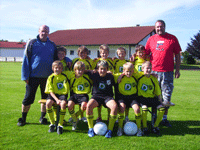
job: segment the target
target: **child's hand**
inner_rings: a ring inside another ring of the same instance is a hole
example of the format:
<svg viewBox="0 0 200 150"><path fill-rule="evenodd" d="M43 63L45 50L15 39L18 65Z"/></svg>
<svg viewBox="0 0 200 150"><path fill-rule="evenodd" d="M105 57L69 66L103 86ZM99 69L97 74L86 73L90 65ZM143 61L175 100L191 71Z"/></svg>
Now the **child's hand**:
<svg viewBox="0 0 200 150"><path fill-rule="evenodd" d="M114 74L110 71L107 71L107 73Z"/></svg>
<svg viewBox="0 0 200 150"><path fill-rule="evenodd" d="M61 104L61 100L57 99L59 100L56 100L56 104L59 105Z"/></svg>
<svg viewBox="0 0 200 150"><path fill-rule="evenodd" d="M120 83L122 78L125 74L123 72L118 78L117 80L118 84Z"/></svg>

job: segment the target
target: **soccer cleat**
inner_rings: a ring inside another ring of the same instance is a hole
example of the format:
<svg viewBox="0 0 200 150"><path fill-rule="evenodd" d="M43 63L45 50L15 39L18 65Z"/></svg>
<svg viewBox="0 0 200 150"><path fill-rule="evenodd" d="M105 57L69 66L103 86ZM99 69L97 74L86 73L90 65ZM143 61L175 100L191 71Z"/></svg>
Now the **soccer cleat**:
<svg viewBox="0 0 200 150"><path fill-rule="evenodd" d="M75 131L77 127L77 122L73 122L72 125L72 130Z"/></svg>
<svg viewBox="0 0 200 150"><path fill-rule="evenodd" d="M148 128L143 128L143 135L148 136L149 135L149 131Z"/></svg>
<svg viewBox="0 0 200 150"><path fill-rule="evenodd" d="M165 106L175 106L175 104L169 101L164 101L163 104Z"/></svg>
<svg viewBox="0 0 200 150"><path fill-rule="evenodd" d="M106 138L111 138L112 136L112 131L111 130L107 130L106 134L105 135Z"/></svg>
<svg viewBox="0 0 200 150"><path fill-rule="evenodd" d="M141 129L138 129L137 134L138 137L142 136L143 133Z"/></svg>
<svg viewBox="0 0 200 150"><path fill-rule="evenodd" d="M129 122L129 120L128 116L126 116L124 122L125 120L125 123Z"/></svg>
<svg viewBox="0 0 200 150"><path fill-rule="evenodd" d="M47 119L45 118L40 118L39 121L41 124L47 124Z"/></svg>
<svg viewBox="0 0 200 150"><path fill-rule="evenodd" d="M86 123L87 123L87 119L84 117L82 117L81 120L82 121Z"/></svg>
<svg viewBox="0 0 200 150"><path fill-rule="evenodd" d="M55 128L55 125L52 124L48 127L50 127L48 131L50 133L54 132Z"/></svg>
<svg viewBox="0 0 200 150"><path fill-rule="evenodd" d="M18 121L17 125L19 126L23 126L27 123L21 118L19 118Z"/></svg>
<svg viewBox="0 0 200 150"><path fill-rule="evenodd" d="M98 117L96 120L96 124L98 122L102 122L102 118Z"/></svg>
<svg viewBox="0 0 200 150"><path fill-rule="evenodd" d="M57 129L57 134L62 134L63 132L63 127L62 126L58 126Z"/></svg>
<svg viewBox="0 0 200 150"><path fill-rule="evenodd" d="M88 131L88 135L89 137L93 137L95 134L93 128L90 128Z"/></svg>
<svg viewBox="0 0 200 150"><path fill-rule="evenodd" d="M117 136L122 136L123 134L122 128L120 127L118 127Z"/></svg>
<svg viewBox="0 0 200 150"><path fill-rule="evenodd" d="M172 126L167 119L163 119L161 122L162 125L168 127L170 127L171 129Z"/></svg>
<svg viewBox="0 0 200 150"><path fill-rule="evenodd" d="M154 134L160 135L160 131L158 127L153 127L153 130L152 130Z"/></svg>

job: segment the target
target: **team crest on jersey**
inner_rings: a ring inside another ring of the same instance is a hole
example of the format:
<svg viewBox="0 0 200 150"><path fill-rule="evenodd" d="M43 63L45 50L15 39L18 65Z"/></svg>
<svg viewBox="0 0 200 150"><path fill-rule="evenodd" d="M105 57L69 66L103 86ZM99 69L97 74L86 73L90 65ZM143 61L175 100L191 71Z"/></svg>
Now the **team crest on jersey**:
<svg viewBox="0 0 200 150"><path fill-rule="evenodd" d="M58 90L63 89L63 83L61 82L56 84L58 85L57 86Z"/></svg>
<svg viewBox="0 0 200 150"><path fill-rule="evenodd" d="M146 92L148 89L148 85L142 84L142 85L141 89Z"/></svg>
<svg viewBox="0 0 200 150"><path fill-rule="evenodd" d="M138 71L142 72L140 71L142 71L142 66L140 65L138 65Z"/></svg>
<svg viewBox="0 0 200 150"><path fill-rule="evenodd" d="M131 90L131 84L125 84L125 90L127 91Z"/></svg>
<svg viewBox="0 0 200 150"><path fill-rule="evenodd" d="M111 80L107 80L107 85L110 85L111 84Z"/></svg>
<svg viewBox="0 0 200 150"><path fill-rule="evenodd" d="M99 83L99 89L104 90L106 86L105 85L104 83Z"/></svg>
<svg viewBox="0 0 200 150"><path fill-rule="evenodd" d="M78 90L79 91L83 91L84 90L84 86L82 84L77 86Z"/></svg>
<svg viewBox="0 0 200 150"><path fill-rule="evenodd" d="M119 72L123 72L123 66L120 66L119 68Z"/></svg>

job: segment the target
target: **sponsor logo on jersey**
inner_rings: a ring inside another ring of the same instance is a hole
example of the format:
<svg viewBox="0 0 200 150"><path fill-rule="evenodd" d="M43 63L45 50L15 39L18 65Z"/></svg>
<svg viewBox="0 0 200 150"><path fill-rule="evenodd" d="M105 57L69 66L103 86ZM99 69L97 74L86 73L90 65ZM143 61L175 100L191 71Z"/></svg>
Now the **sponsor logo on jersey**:
<svg viewBox="0 0 200 150"><path fill-rule="evenodd" d="M120 66L119 68L119 72L123 72L123 66Z"/></svg>

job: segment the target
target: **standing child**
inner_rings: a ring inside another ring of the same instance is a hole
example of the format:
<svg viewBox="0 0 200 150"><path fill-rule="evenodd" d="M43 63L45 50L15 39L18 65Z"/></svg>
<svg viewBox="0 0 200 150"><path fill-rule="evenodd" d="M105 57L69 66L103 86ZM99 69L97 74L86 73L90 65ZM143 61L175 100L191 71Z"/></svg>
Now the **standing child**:
<svg viewBox="0 0 200 150"><path fill-rule="evenodd" d="M142 107L142 111L143 129L144 135L148 135L149 132L147 126L147 117L148 107L155 107L158 109L158 113L157 118L154 125L153 126L153 133L160 135L160 131L158 127L160 122L161 122L163 115L165 111L164 105L162 104L161 91L157 78L151 75L151 64L149 61L145 61L142 65L142 70L144 73L144 75L140 74L139 78L138 79L138 100L140 104L141 102Z"/></svg>
<svg viewBox="0 0 200 150"><path fill-rule="evenodd" d="M85 70L85 64L81 61L77 61L74 66L74 72L70 80L70 86L71 90L70 97L68 101L68 106L69 112L72 118L73 118L72 129L72 130L76 130L77 124L78 119L77 118L74 110L74 106L75 104L79 104L81 107L81 112L79 109L80 113L83 113L86 109L87 103L89 99L88 95L91 91L92 82L89 77L88 75L84 74Z"/></svg>
<svg viewBox="0 0 200 150"><path fill-rule="evenodd" d="M48 114L50 120L50 124L51 123L49 127L50 127L49 132L54 132L55 124L55 122L52 109L52 105L55 103L61 107L60 114L60 118L59 123L57 128L57 132L58 134L62 134L63 132L63 122L66 111L66 107L68 94L69 90L69 78L70 72L68 72L65 74L62 72L63 68L63 66L61 62L59 61L55 61L52 65L52 69L54 73L49 76L47 82L46 86L45 93L48 94L46 105L47 114Z"/></svg>
<svg viewBox="0 0 200 150"><path fill-rule="evenodd" d="M93 123L93 109L96 107L103 105L111 110L110 112L110 116L109 121L108 130L106 133L105 137L110 138L111 138L112 134L112 132L117 115L117 105L114 99L113 98L113 94L114 78L112 74L108 73L107 74L108 68L108 63L104 60L102 60L97 63L97 71L96 73L92 73L88 72L89 77L91 78L93 82L92 97L90 101L88 103L86 110L86 115L88 122L89 129L88 134L89 137L93 137L94 136Z"/></svg>
<svg viewBox="0 0 200 150"><path fill-rule="evenodd" d="M116 74L114 75L115 79L116 87L115 87L117 92L115 97L117 102L118 102L119 108L119 118L118 116L119 125L117 135L120 136L122 135L123 124L124 114L125 109L131 107L134 109L135 114L136 122L138 129L137 136L142 136L141 124L141 120L142 116L141 116L139 104L137 101L137 82L136 75L132 73L134 73L134 66L132 63L128 62L123 65L123 73L121 74ZM117 80L121 79L120 80L120 81Z"/></svg>

